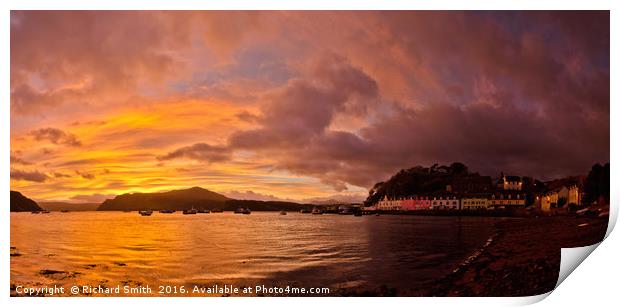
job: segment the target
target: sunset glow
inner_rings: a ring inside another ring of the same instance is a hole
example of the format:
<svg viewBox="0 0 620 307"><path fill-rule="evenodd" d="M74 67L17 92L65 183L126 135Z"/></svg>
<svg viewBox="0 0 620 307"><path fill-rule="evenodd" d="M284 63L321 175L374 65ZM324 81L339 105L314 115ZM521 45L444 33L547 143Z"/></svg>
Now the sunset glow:
<svg viewBox="0 0 620 307"><path fill-rule="evenodd" d="M579 13L578 19L569 13L537 12L338 12L112 12L12 11L11 16L11 187L34 199L95 203L122 193L162 191L199 186L237 198L305 200L313 198L364 200L373 184L383 181L403 167L460 161L476 171L495 176L501 171L546 178L586 173L595 161L609 161L609 12Z"/></svg>

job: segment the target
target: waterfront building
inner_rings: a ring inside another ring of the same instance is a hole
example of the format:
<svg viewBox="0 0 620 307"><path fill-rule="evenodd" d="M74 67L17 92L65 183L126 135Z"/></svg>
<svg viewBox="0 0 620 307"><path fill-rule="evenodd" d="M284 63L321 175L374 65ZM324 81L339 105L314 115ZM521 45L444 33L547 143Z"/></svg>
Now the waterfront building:
<svg viewBox="0 0 620 307"><path fill-rule="evenodd" d="M488 198L484 196L468 196L461 198L461 204L460 206L461 210L474 210L487 209L488 202Z"/></svg>
<svg viewBox="0 0 620 307"><path fill-rule="evenodd" d="M402 200L398 199L389 199L386 194L382 200L377 203L376 208L377 210L388 211L397 211L401 210L402 204Z"/></svg>
<svg viewBox="0 0 620 307"><path fill-rule="evenodd" d="M431 200L427 197L410 197L412 198L403 199L401 203L401 210L409 211L418 210L427 210L431 208Z"/></svg>
<svg viewBox="0 0 620 307"><path fill-rule="evenodd" d="M487 202L487 208L491 209L512 208L525 207L525 194L521 193L517 193L505 191L495 193L491 195Z"/></svg>
<svg viewBox="0 0 620 307"><path fill-rule="evenodd" d="M452 197L446 196L440 196L436 197L433 197L430 208L433 209L437 210L446 209L459 209L459 206L460 200L453 196Z"/></svg>

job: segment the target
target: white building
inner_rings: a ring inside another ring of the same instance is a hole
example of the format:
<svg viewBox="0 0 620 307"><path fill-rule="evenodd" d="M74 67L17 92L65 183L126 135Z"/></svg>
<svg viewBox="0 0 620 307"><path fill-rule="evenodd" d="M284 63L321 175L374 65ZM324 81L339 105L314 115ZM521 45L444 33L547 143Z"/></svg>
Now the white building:
<svg viewBox="0 0 620 307"><path fill-rule="evenodd" d="M434 197L431 201L431 209L459 209L459 206L460 200L455 197L445 197L441 196L439 197Z"/></svg>
<svg viewBox="0 0 620 307"><path fill-rule="evenodd" d="M502 174L502 175L498 182L498 186L500 189L507 190L512 190L521 191L523 183L521 177L517 176L506 176Z"/></svg>
<svg viewBox="0 0 620 307"><path fill-rule="evenodd" d="M551 190L541 196L540 201L540 207L542 211L548 211L552 208L557 207L561 199L565 199L566 200L565 204L571 204L581 205L581 200L582 194L577 185L572 185L570 186L561 186Z"/></svg>

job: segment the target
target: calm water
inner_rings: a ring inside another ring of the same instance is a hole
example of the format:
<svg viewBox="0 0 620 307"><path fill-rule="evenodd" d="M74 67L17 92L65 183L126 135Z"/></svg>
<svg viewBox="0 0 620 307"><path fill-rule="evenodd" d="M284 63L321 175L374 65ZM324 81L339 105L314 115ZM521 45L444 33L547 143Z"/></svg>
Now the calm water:
<svg viewBox="0 0 620 307"><path fill-rule="evenodd" d="M183 285L188 287L230 283L243 287L257 284L304 287L329 287L333 295L340 289L375 289L385 286L403 291L417 287L447 274L466 257L483 244L493 231L494 218L478 217L366 216L361 217L291 213L283 216L276 212L255 212L250 215L239 215L228 213L187 215L154 213L149 217L143 217L134 212L77 212L67 213L53 212L49 214L11 213L11 251L21 255L11 257L11 283L17 285L101 285L111 287L118 285ZM62 271L54 274L42 274L41 270Z"/></svg>

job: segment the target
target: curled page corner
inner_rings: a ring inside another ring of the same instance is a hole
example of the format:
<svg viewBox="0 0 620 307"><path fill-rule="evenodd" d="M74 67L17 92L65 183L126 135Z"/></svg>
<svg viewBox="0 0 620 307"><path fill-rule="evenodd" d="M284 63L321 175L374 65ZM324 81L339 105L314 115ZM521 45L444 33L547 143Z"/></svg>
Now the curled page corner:
<svg viewBox="0 0 620 307"><path fill-rule="evenodd" d="M561 258L559 276L554 289L546 293L538 295L520 298L515 302L520 305L529 305L537 303L543 300L549 296L591 253L603 242L601 242L591 245L582 247L570 248L561 248ZM608 227L608 232L611 227Z"/></svg>
<svg viewBox="0 0 620 307"><path fill-rule="evenodd" d="M615 226L618 215L618 206L616 205L610 204L609 217L607 229L605 236L606 239L613 230Z"/></svg>
<svg viewBox="0 0 620 307"><path fill-rule="evenodd" d="M560 270L557 283L556 282L555 289L579 266L602 242L601 242L591 245L582 247L568 248L561 248L561 255ZM608 225L608 231L610 228Z"/></svg>

